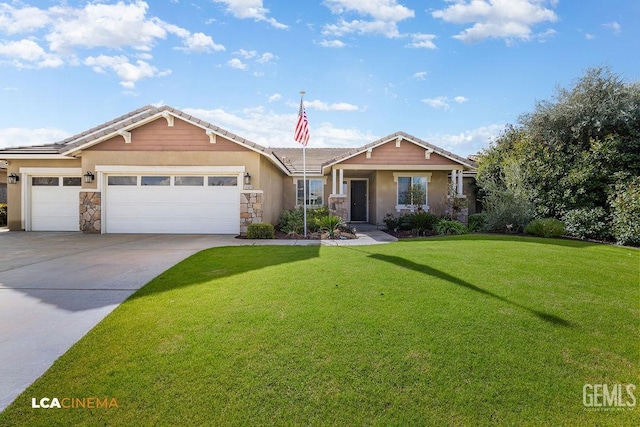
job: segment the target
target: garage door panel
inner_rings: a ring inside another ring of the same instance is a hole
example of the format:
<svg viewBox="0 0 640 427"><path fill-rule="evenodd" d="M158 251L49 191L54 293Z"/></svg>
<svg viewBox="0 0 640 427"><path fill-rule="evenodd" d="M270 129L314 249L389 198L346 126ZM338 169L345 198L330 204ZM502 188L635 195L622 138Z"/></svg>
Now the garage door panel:
<svg viewBox="0 0 640 427"><path fill-rule="evenodd" d="M239 190L237 186L122 186L112 185L107 187L106 206L106 225L108 233L127 233L230 234L239 234Z"/></svg>
<svg viewBox="0 0 640 427"><path fill-rule="evenodd" d="M79 231L79 187L45 186L43 187L35 186L31 188L31 230L36 231Z"/></svg>

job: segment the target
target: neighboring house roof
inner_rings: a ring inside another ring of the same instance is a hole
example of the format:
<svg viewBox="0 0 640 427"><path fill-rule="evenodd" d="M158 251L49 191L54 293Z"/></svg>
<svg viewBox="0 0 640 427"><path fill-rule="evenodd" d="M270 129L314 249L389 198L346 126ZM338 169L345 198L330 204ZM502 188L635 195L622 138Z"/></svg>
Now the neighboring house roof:
<svg viewBox="0 0 640 427"><path fill-rule="evenodd" d="M305 148L306 166L306 172L312 174L321 174L322 170L322 166L328 159L340 156L353 150L353 148ZM293 174L303 174L303 157L301 148L273 148L272 151L287 167Z"/></svg>
<svg viewBox="0 0 640 427"><path fill-rule="evenodd" d="M148 105L58 142L50 144L36 146L14 147L0 149L0 158L6 159L15 158L72 158L82 150L119 135L125 137L129 131L162 117L169 121L177 117L203 129L211 136L218 135L266 156L283 171L290 175L303 174L302 148L266 148L219 127L169 106L156 107ZM306 171L311 174L324 174L329 167L394 140L400 138L445 157L472 170L478 167L476 163L403 132L397 132L363 146L351 148L306 148Z"/></svg>

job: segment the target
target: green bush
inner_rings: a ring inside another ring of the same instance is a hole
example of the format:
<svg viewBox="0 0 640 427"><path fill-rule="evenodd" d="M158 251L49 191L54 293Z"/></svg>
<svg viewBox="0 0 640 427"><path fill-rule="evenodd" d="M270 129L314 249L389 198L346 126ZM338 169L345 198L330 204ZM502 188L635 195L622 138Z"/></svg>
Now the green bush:
<svg viewBox="0 0 640 427"><path fill-rule="evenodd" d="M437 234L442 235L456 235L465 234L468 232L467 227L463 224L455 220L447 219L440 219L435 225L435 230Z"/></svg>
<svg viewBox="0 0 640 427"><path fill-rule="evenodd" d="M303 207L299 207L291 210L283 210L280 214L277 227L281 231L288 234L302 234L304 230L304 214ZM314 232L318 231L320 227L318 223L319 219L329 215L329 210L326 206L319 207L307 208L307 230L310 232Z"/></svg>
<svg viewBox="0 0 640 427"><path fill-rule="evenodd" d="M389 213L382 219L385 225L388 230L395 231L401 230L405 231L413 229L412 224L410 219L413 214L400 214L399 217Z"/></svg>
<svg viewBox="0 0 640 427"><path fill-rule="evenodd" d="M601 206L596 208L581 208L568 211L563 217L567 235L583 239L593 239L606 240L611 238L608 214Z"/></svg>
<svg viewBox="0 0 640 427"><path fill-rule="evenodd" d="M320 227L320 231L328 233L330 238L333 239L337 236L335 235L344 224L343 218L336 216L332 215L328 215L318 219L318 224Z"/></svg>
<svg viewBox="0 0 640 427"><path fill-rule="evenodd" d="M6 226L7 224L7 205L5 204L0 204L0 226Z"/></svg>
<svg viewBox="0 0 640 427"><path fill-rule="evenodd" d="M486 216L483 212L469 215L468 220L468 228L469 232L483 231L486 224Z"/></svg>
<svg viewBox="0 0 640 427"><path fill-rule="evenodd" d="M252 239L275 239L275 234L273 225L266 223L253 223L248 226L247 233L247 238Z"/></svg>
<svg viewBox="0 0 640 427"><path fill-rule="evenodd" d="M407 218L408 221L412 230L416 230L418 235L422 234L426 234L426 232L433 230L434 225L437 221L437 217L433 214L428 212L420 211L422 212L416 212L408 215Z"/></svg>
<svg viewBox="0 0 640 427"><path fill-rule="evenodd" d="M557 219L553 218L539 218L531 221L525 228L525 233L537 236L546 237L546 238L553 237L559 237L565 234L565 224L561 221Z"/></svg>
<svg viewBox="0 0 640 427"><path fill-rule="evenodd" d="M614 238L618 244L635 246L640 246L640 177L636 177L626 184L620 183L615 186L615 190L610 199L610 203L612 215L612 230Z"/></svg>

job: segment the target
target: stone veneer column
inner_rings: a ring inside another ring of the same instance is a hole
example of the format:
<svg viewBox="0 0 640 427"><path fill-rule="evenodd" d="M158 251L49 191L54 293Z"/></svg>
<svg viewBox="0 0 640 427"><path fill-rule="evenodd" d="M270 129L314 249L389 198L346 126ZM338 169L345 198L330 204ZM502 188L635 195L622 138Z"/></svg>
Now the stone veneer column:
<svg viewBox="0 0 640 427"><path fill-rule="evenodd" d="M331 214L342 218L345 222L348 220L348 216L347 195L334 195L329 195L329 210Z"/></svg>
<svg viewBox="0 0 640 427"><path fill-rule="evenodd" d="M249 225L253 223L261 223L263 219L263 192L260 190L251 191L243 190L240 195L240 236L246 236Z"/></svg>
<svg viewBox="0 0 640 427"><path fill-rule="evenodd" d="M80 231L84 233L101 233L101 193L99 192L85 191L78 194L80 199L79 208Z"/></svg>

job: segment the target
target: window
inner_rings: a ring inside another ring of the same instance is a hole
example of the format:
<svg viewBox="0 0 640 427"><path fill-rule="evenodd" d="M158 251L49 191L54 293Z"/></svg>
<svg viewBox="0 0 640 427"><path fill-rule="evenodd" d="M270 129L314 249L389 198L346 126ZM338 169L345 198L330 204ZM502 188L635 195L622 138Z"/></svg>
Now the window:
<svg viewBox="0 0 640 427"><path fill-rule="evenodd" d="M119 186L136 186L137 184L137 176L109 176L108 179L108 185Z"/></svg>
<svg viewBox="0 0 640 427"><path fill-rule="evenodd" d="M209 177L208 178L208 185L211 186L237 186L237 177L211 176Z"/></svg>
<svg viewBox="0 0 640 427"><path fill-rule="evenodd" d="M79 177L63 177L63 186L81 186L82 179Z"/></svg>
<svg viewBox="0 0 640 427"><path fill-rule="evenodd" d="M204 184L204 177L202 176L176 176L175 179L175 186L203 186Z"/></svg>
<svg viewBox="0 0 640 427"><path fill-rule="evenodd" d="M59 186L59 177L33 177L32 180L32 185L35 186Z"/></svg>
<svg viewBox="0 0 640 427"><path fill-rule="evenodd" d="M307 206L323 206L323 179L307 179L307 192L306 196ZM297 179L297 197L296 204L300 206L304 204L303 198L304 190L304 179Z"/></svg>
<svg viewBox="0 0 640 427"><path fill-rule="evenodd" d="M144 186L169 186L170 184L170 177L168 176L142 176L141 179L141 185Z"/></svg>
<svg viewBox="0 0 640 427"><path fill-rule="evenodd" d="M397 176L397 204L398 208L409 208L413 206L427 206L427 188L428 176Z"/></svg>

